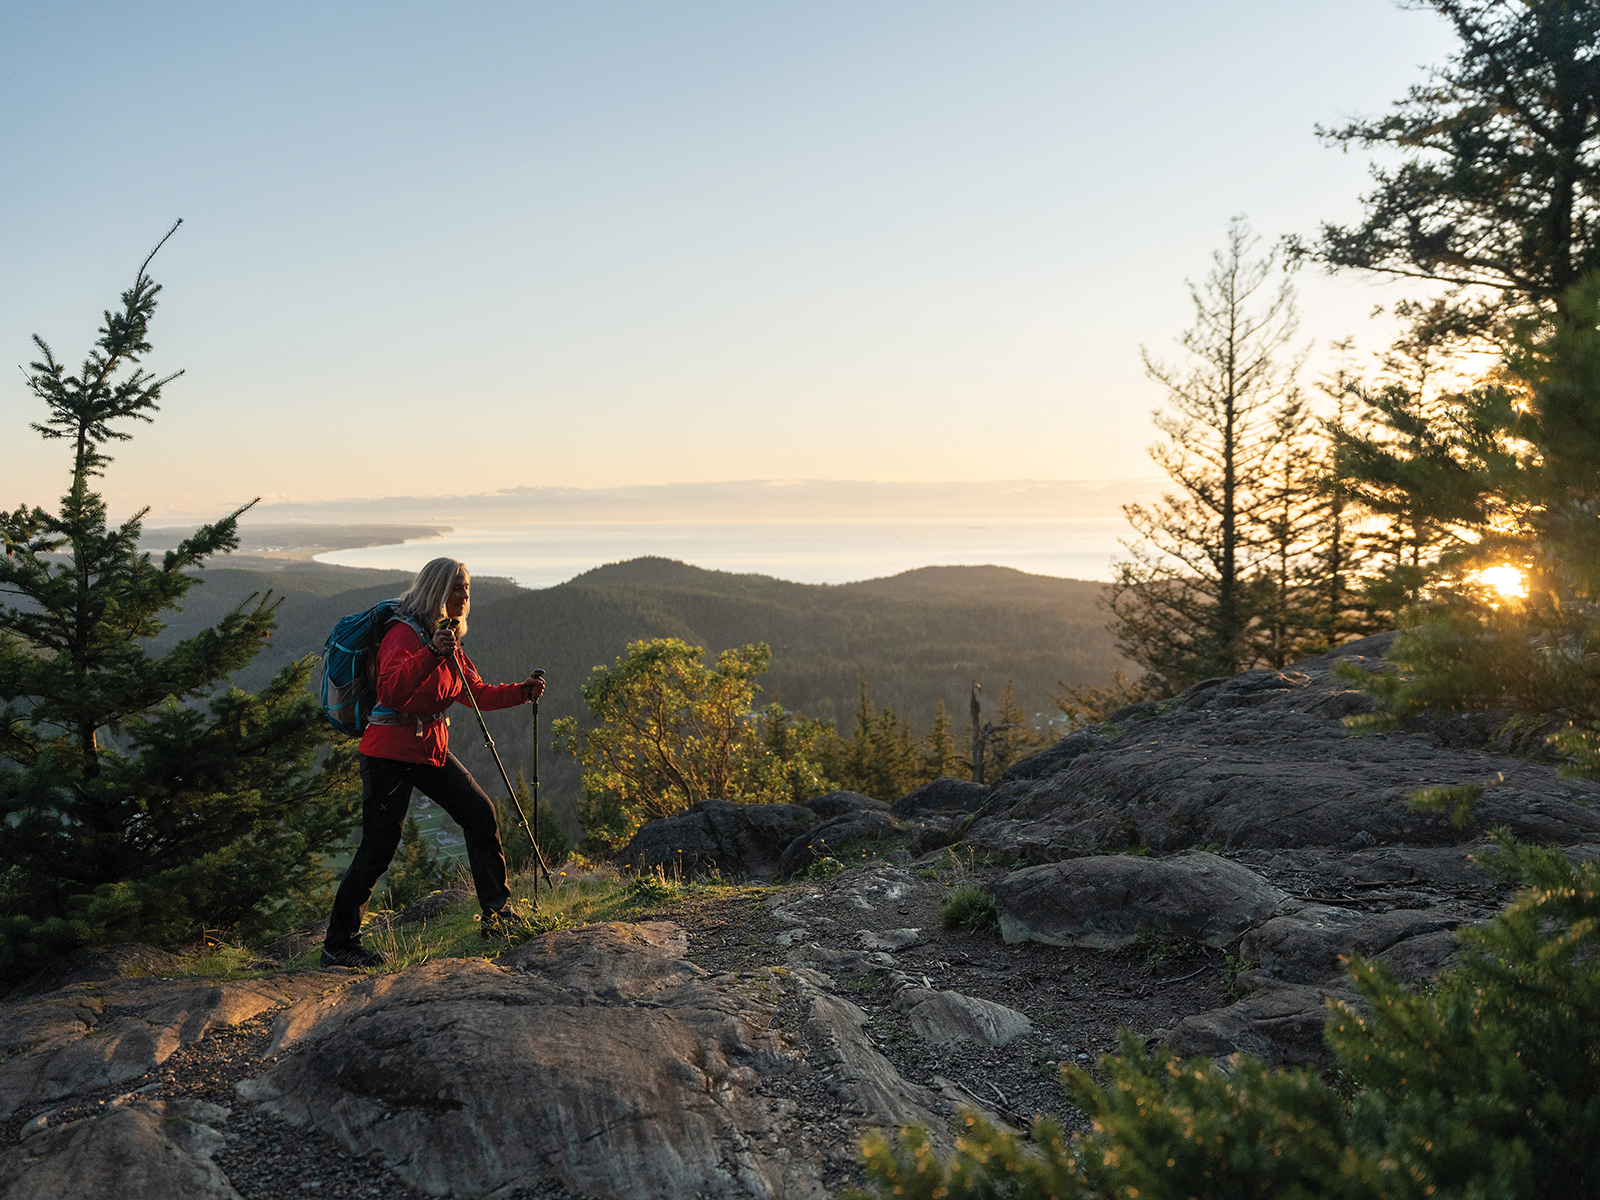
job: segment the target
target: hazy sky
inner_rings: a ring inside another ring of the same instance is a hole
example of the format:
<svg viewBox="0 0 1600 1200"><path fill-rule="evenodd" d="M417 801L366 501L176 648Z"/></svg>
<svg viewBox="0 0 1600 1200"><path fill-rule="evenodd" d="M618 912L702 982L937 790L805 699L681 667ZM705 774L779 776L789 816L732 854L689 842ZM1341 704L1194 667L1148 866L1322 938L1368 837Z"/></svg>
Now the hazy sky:
<svg viewBox="0 0 1600 1200"><path fill-rule="evenodd" d="M282 500L771 478L898 480L1100 479L1151 475L1149 411L1162 397L1141 373L1139 345L1164 353L1189 319L1184 279L1201 277L1231 215L1246 212L1266 239L1357 214L1366 161L1318 145L1312 126L1382 109L1451 48L1441 21L1376 0L1212 0L1203 3L967 2L368 4L87 4L10 0L0 8L0 143L8 168L0 205L6 264L0 335L9 363L27 363L34 331L76 363L106 307L175 216L187 222L152 268L167 290L153 330L155 369L187 368L155 422L120 449L105 486L115 505L199 513L258 494ZM1 504L51 502L63 488L67 451L27 431L42 412L13 371L0 386ZM1364 281L1301 277L1306 338L1383 340L1366 314L1394 294Z"/></svg>

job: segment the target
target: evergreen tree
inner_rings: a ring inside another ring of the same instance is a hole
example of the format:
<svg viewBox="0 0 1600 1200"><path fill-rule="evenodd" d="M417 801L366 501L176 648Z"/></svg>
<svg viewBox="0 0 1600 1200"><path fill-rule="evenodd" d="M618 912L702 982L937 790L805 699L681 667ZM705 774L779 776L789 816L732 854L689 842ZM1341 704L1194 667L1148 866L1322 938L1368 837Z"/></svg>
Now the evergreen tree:
<svg viewBox="0 0 1600 1200"><path fill-rule="evenodd" d="M1314 503L1309 575L1315 581L1314 622L1323 647L1332 647L1352 636L1368 634L1392 627L1392 620L1377 614L1371 605L1363 602L1362 582L1369 559L1368 542L1360 533L1364 512L1358 501L1349 463L1338 451L1340 436L1363 437L1370 429L1364 406L1359 402L1360 384L1348 367L1347 357L1355 342L1350 337L1329 345L1341 355L1333 374L1317 383L1328 403L1312 468Z"/></svg>
<svg viewBox="0 0 1600 1200"><path fill-rule="evenodd" d="M936 703L935 717L931 726L921 739L921 766L918 778L920 784L942 777L963 778L971 771L971 763L960 756L956 748L952 727L944 701L940 699Z"/></svg>
<svg viewBox="0 0 1600 1200"><path fill-rule="evenodd" d="M1318 132L1331 145L1397 150L1401 159L1396 167L1373 167L1374 190L1364 198L1365 216L1356 226L1325 225L1318 245L1295 247L1334 268L1350 267L1449 284L1452 292L1432 317L1435 328L1464 336L1499 336L1509 312L1558 308L1564 293L1585 274L1600 269L1600 8L1588 0L1531 0L1513 5L1496 0L1418 0L1452 25L1461 45L1453 57L1382 116Z"/></svg>
<svg viewBox="0 0 1600 1200"><path fill-rule="evenodd" d="M1034 728L1015 696L1013 682L1009 680L996 703L995 721L983 723L987 732L980 730L984 745L984 776L987 781L998 779L1009 766L1048 744L1048 733Z"/></svg>
<svg viewBox="0 0 1600 1200"><path fill-rule="evenodd" d="M153 377L141 366L159 290L146 273L148 257L77 374L70 374L42 338L27 383L50 414L35 430L72 446L70 485L57 513L26 505L0 517L7 554L0 565L0 815L0 977L12 979L74 944L110 940L177 941L206 928L263 931L290 893L313 891L328 878L318 856L338 846L353 823L353 754L337 751L319 767L328 728L307 686L313 659L290 665L257 696L216 685L252 659L274 627L275 601L255 597L216 626L156 656L147 647L163 627L160 617L201 581L193 568L236 545L237 512L201 529L156 564L137 549L143 511L113 527L93 483L112 461L102 447L128 437L119 422L150 419L171 376Z"/></svg>
<svg viewBox="0 0 1600 1200"><path fill-rule="evenodd" d="M799 804L835 789L835 785L826 776L824 764L829 744L837 739L831 723L799 717L776 700L761 711L762 738L775 759L789 802Z"/></svg>
<svg viewBox="0 0 1600 1200"><path fill-rule="evenodd" d="M1384 727L1428 707L1502 709L1546 715L1560 727L1553 738L1581 773L1600 775L1600 498L1600 283L1600 276L1568 292L1560 316L1523 326L1504 382L1452 397L1444 432L1429 431L1430 444L1444 447L1420 461L1403 457L1404 449L1371 448L1362 464L1421 504L1451 503L1448 515L1463 531L1454 549L1438 558L1429 595L1406 613L1404 629L1390 655L1410 670L1406 678L1375 678L1368 686L1385 701L1385 711L1357 723L1360 728ZM1433 790L1418 797L1426 804L1452 807L1461 820L1481 786ZM1490 587L1483 572L1501 570L1522 586Z"/></svg>
<svg viewBox="0 0 1600 1200"><path fill-rule="evenodd" d="M536 805L523 770L519 769L516 776L515 791L523 812L537 828L540 850L547 866L553 868L565 862L571 853L570 838L547 797L541 796ZM509 872L513 875L533 867L532 842L517 813L508 803L496 800L495 804L498 823Z"/></svg>
<svg viewBox="0 0 1600 1200"><path fill-rule="evenodd" d="M1272 421L1277 407L1296 398L1297 360L1282 361L1298 325L1293 293L1286 279L1272 287L1271 279L1279 264L1277 252L1250 259L1256 241L1243 218L1235 218L1203 286L1189 285L1197 321L1178 341L1191 359L1187 368L1168 367L1145 355L1148 374L1166 389L1169 407L1154 414L1163 439L1150 452L1177 487L1153 507L1130 505L1124 509L1139 538L1128 545L1130 557L1117 563L1108 601L1120 650L1144 669L1144 689L1157 695L1174 692L1199 678L1234 673L1254 660L1247 636L1254 614L1249 582L1262 555L1262 525L1271 496Z"/></svg>
<svg viewBox="0 0 1600 1200"><path fill-rule="evenodd" d="M1254 661L1277 669L1324 649L1327 643L1318 625L1316 608L1320 589L1315 554L1319 517L1317 456L1322 441L1315 428L1309 404L1303 397L1290 397L1272 414L1271 449L1267 465L1261 521L1261 556L1258 574L1250 581L1254 622L1247 633Z"/></svg>
<svg viewBox="0 0 1600 1200"><path fill-rule="evenodd" d="M443 886L456 872L455 864L447 859L441 860L426 844L414 815L408 814L403 826L401 847L386 873L381 905L389 910L398 911Z"/></svg>

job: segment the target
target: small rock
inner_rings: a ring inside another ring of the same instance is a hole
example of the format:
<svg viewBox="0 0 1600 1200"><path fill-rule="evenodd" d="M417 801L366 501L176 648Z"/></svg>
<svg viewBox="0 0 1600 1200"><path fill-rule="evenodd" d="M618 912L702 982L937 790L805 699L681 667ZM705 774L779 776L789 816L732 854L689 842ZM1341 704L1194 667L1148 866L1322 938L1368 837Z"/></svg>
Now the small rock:
<svg viewBox="0 0 1600 1200"><path fill-rule="evenodd" d="M952 991L943 991L911 1008L908 1015L913 1031L930 1043L976 1042L998 1048L1032 1029L1031 1021L1023 1014L1000 1004Z"/></svg>

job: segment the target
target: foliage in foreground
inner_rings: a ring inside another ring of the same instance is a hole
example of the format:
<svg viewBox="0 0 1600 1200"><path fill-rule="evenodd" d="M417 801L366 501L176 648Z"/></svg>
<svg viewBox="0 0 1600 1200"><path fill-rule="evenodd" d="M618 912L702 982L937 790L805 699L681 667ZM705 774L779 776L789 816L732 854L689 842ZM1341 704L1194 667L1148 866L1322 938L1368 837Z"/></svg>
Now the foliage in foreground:
<svg viewBox="0 0 1600 1200"><path fill-rule="evenodd" d="M1105 1085L1075 1066L1063 1068L1063 1081L1092 1124L1089 1132L1068 1136L1051 1120L1035 1122L1031 1145L971 1115L949 1158L941 1158L922 1131L909 1131L898 1144L870 1138L862 1150L874 1197L908 1200L1073 1199L1187 1200L1191 1197L1337 1197L1353 1200L1594 1195L1600 1180L1600 864L1573 867L1559 851L1524 846L1501 834L1502 851L1484 864L1529 886L1492 924L1463 930L1464 962L1412 995L1381 967L1356 960L1351 975L1370 1012L1364 1017L1334 1005L1325 1033L1341 1074L1356 1090L1351 1100L1311 1070L1277 1071L1244 1057L1219 1066L1204 1058L1182 1061L1160 1050L1147 1054L1137 1038L1125 1032L1120 1055L1102 1058Z"/></svg>

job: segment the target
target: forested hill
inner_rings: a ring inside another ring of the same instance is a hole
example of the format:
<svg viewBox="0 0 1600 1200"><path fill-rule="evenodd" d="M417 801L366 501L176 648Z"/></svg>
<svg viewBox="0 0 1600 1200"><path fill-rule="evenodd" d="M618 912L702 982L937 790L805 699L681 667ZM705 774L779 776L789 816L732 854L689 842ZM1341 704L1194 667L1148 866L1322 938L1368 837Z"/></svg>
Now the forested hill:
<svg viewBox="0 0 1600 1200"><path fill-rule="evenodd" d="M705 570L667 559L643 558L597 568L556 587L529 591L492 577L475 578L468 649L487 679L521 679L535 665L548 671L549 688L540 719L583 712L579 687L595 665L612 663L630 640L675 636L714 651L765 640L774 652L763 695L809 716L834 719L846 734L865 678L874 701L927 728L939 698L945 701L957 730L965 725L969 687L975 679L992 698L1011 680L1024 710L1044 718L1056 711L1048 696L1061 680L1071 684L1106 683L1121 663L1096 603L1104 585L984 566L923 568L887 578L841 585L804 585L766 577ZM336 618L397 593L410 576L309 563L268 572L212 567L161 640L165 642L217 621L252 592L270 589L285 598L273 642L234 682L256 690L286 661L319 651ZM494 734L511 772L531 762L526 709L492 716ZM453 745L487 785L494 773L466 713L453 724ZM570 761L551 763L547 742L542 774L554 801L569 814L575 785Z"/></svg>

